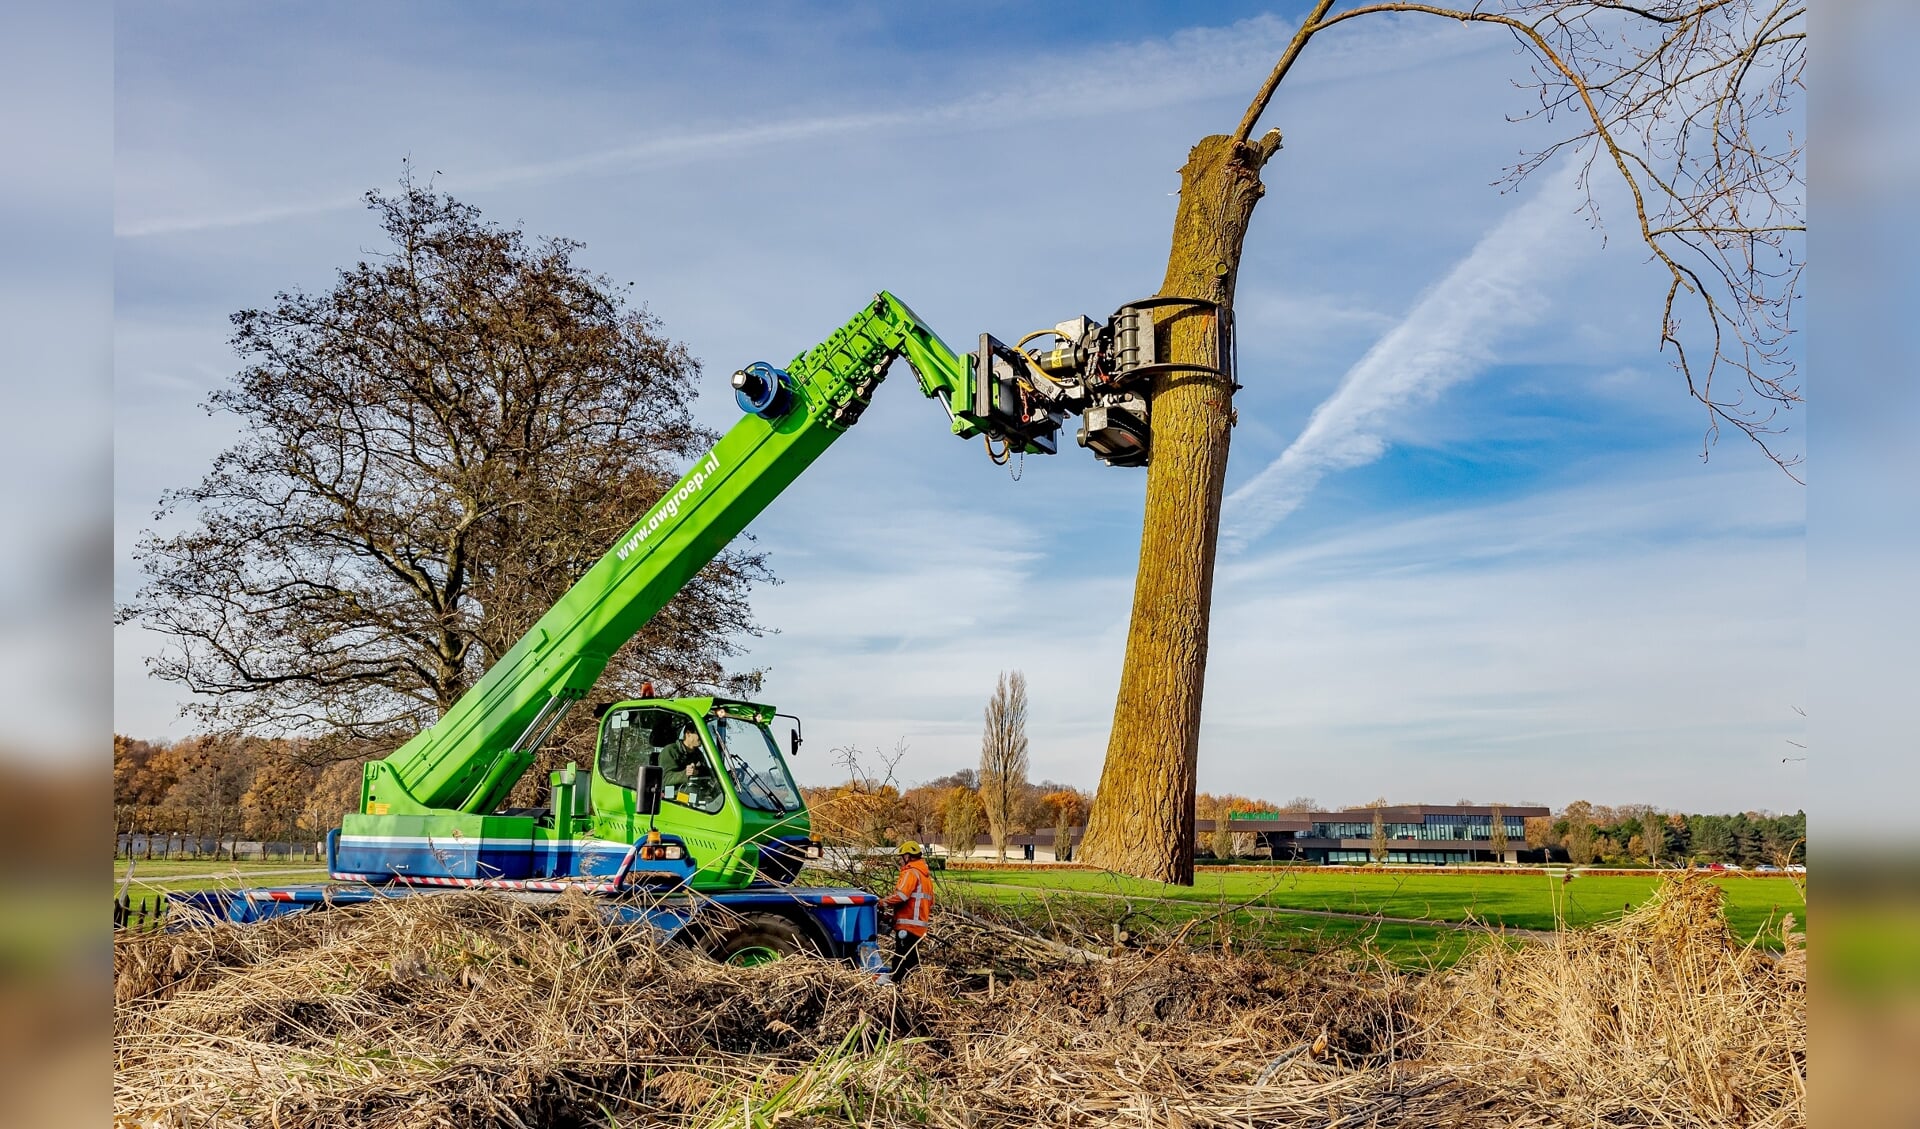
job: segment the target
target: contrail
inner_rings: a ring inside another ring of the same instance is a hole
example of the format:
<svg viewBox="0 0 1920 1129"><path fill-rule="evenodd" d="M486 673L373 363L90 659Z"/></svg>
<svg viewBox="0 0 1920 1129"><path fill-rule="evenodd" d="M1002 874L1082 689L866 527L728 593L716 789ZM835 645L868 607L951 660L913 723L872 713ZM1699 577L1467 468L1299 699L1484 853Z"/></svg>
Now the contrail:
<svg viewBox="0 0 1920 1129"><path fill-rule="evenodd" d="M1230 552L1239 552L1299 507L1326 472L1370 464L1386 451L1385 425L1402 408L1430 402L1448 388L1480 373L1494 358L1494 345L1502 335L1536 321L1547 308L1546 285L1581 255L1588 238L1574 208L1575 168L1567 165L1548 178L1533 195L1486 233L1475 247L1345 374L1338 389L1317 407L1306 427L1280 457L1226 498L1222 538Z"/></svg>

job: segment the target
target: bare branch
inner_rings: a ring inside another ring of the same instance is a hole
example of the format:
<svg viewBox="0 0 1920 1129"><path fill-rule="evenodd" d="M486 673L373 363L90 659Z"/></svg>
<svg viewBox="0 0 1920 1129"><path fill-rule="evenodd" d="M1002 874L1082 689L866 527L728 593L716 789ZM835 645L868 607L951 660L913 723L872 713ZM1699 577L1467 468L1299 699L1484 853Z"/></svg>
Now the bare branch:
<svg viewBox="0 0 1920 1129"><path fill-rule="evenodd" d="M1233 135L1233 140L1238 143L1246 143L1279 85L1314 32L1323 26L1320 22L1333 5L1336 0L1318 0L1314 9L1305 19L1251 103Z"/></svg>
<svg viewBox="0 0 1920 1129"><path fill-rule="evenodd" d="M1776 447L1778 414L1802 402L1795 362L1787 345L1804 262L1804 145L1782 123L1803 83L1806 6L1791 0L1670 0L1640 5L1604 0L1512 0L1462 9L1417 2L1368 3L1335 13L1323 1L1300 28L1235 135L1244 139L1302 46L1318 33L1359 16L1395 13L1419 14L1505 28L1534 61L1527 83L1537 102L1520 120L1576 111L1581 123L1574 133L1520 159L1501 181L1508 188L1565 151L1583 151L1583 211L1599 226L1590 173L1593 161L1604 154L1629 192L1641 241L1669 276L1658 337L1692 396L1708 413L1703 458L1725 424L1745 435L1790 476L1801 458ZM1694 325L1682 316L1689 307L1701 315Z"/></svg>

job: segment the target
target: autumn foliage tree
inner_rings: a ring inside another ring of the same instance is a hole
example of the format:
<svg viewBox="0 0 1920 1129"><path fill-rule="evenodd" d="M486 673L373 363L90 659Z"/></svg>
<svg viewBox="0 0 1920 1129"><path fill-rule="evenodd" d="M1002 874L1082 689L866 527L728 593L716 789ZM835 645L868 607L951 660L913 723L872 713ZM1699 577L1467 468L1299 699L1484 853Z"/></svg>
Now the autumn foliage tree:
<svg viewBox="0 0 1920 1129"><path fill-rule="evenodd" d="M1566 847L1570 861L1578 865L1592 864L1598 856L1597 834L1593 826L1587 823L1581 823L1573 826L1565 838Z"/></svg>
<svg viewBox="0 0 1920 1129"><path fill-rule="evenodd" d="M1046 810L1053 825L1075 826L1084 816L1086 808L1086 798L1076 790L1057 788L1041 794L1040 801Z"/></svg>
<svg viewBox="0 0 1920 1129"><path fill-rule="evenodd" d="M252 840L290 840L300 836L301 817L307 810L310 798L318 783L320 770L283 753L274 752L264 755L239 800L242 833Z"/></svg>
<svg viewBox="0 0 1920 1129"><path fill-rule="evenodd" d="M1556 841L1553 831L1553 820L1545 816L1525 817L1523 824L1524 839L1530 849L1544 850L1554 845Z"/></svg>
<svg viewBox="0 0 1920 1129"><path fill-rule="evenodd" d="M1052 835L1052 847L1056 861L1069 861L1073 846L1072 829L1082 824L1087 806L1086 800L1078 791L1069 789L1057 789L1043 793L1040 800L1051 817Z"/></svg>
<svg viewBox="0 0 1920 1129"><path fill-rule="evenodd" d="M970 855L979 835L984 818L978 794L973 788L955 787L950 791L943 809L943 844L950 855L965 857Z"/></svg>
<svg viewBox="0 0 1920 1129"><path fill-rule="evenodd" d="M230 733L206 735L178 747L176 753L180 767L179 779L162 800L161 809L167 821L217 843L237 838L242 829L241 801L255 774L257 739Z"/></svg>
<svg viewBox="0 0 1920 1129"><path fill-rule="evenodd" d="M116 733L113 748L115 806L138 809L156 808L179 778L180 759L174 747L166 743L154 743Z"/></svg>
<svg viewBox="0 0 1920 1129"><path fill-rule="evenodd" d="M185 523L178 532L146 534L137 550L146 584L119 613L169 641L149 670L193 693L188 711L210 729L313 736L320 756L385 751L439 717L677 479L681 464L717 439L689 414L699 364L617 288L575 261L580 245L486 222L474 208L408 179L397 194L366 197L387 246L341 272L328 291L279 293L268 305L234 314L232 343L242 368L207 404L239 433L199 484L164 494L160 516ZM747 600L752 584L768 576L762 554L737 546L722 553L613 658L602 683L611 693L633 695L644 677L666 690L741 686L726 664L755 625Z"/></svg>
<svg viewBox="0 0 1920 1129"><path fill-rule="evenodd" d="M1226 860L1232 859L1236 854L1234 833L1230 825L1230 815L1224 814L1216 817L1209 847L1215 859Z"/></svg>
<svg viewBox="0 0 1920 1129"><path fill-rule="evenodd" d="M1563 125L1559 139L1522 157L1507 173L1512 184L1556 158L1579 164L1586 208L1595 215L1592 176L1618 177L1632 201L1627 227L1664 275L1664 292L1653 296L1658 344L1705 415L1709 444L1724 426L1753 440L1764 455L1787 469L1797 460L1774 444L1778 414L1801 400L1787 339L1803 261L1803 152L1801 140L1780 124L1801 92L1806 7L1772 0L1653 0L1640 6L1599 0L1506 0L1463 8L1428 3L1316 1L1232 133L1203 137L1187 155L1161 294L1217 304L1177 308L1158 322L1159 355L1185 367L1159 375L1150 390L1151 458L1133 607L1106 758L1082 853L1088 863L1142 877L1187 884L1192 882L1199 724L1208 646L1214 566L1236 386L1219 349L1221 323L1230 321L1242 248L1267 164L1281 149L1280 131L1254 132L1288 72L1312 40L1351 20L1375 15L1428 16L1479 26L1511 40L1526 65L1518 82L1534 99L1520 115Z"/></svg>

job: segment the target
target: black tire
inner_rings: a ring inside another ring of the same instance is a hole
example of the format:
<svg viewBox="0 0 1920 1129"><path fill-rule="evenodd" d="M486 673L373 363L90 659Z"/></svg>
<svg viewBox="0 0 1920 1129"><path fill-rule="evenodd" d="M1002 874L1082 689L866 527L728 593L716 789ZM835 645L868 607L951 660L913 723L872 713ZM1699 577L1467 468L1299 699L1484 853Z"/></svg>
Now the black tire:
<svg viewBox="0 0 1920 1129"><path fill-rule="evenodd" d="M817 954L819 950L814 938L798 924L788 918L769 913L754 913L745 915L710 934L703 947L709 956L724 963L744 965L752 965L802 954Z"/></svg>

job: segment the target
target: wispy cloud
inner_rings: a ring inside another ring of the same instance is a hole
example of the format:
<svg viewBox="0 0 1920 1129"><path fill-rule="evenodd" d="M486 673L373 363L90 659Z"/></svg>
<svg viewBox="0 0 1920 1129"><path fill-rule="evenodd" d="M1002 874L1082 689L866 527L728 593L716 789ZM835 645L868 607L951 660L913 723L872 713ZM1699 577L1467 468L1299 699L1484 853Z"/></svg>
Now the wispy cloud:
<svg viewBox="0 0 1920 1129"><path fill-rule="evenodd" d="M1188 28L1165 38L1030 58L1025 66L999 72L989 91L875 111L792 116L640 137L574 154L467 170L449 167L437 182L451 191L469 192L546 182L604 170L654 167L727 156L777 145L896 133L904 129L967 129L1151 110L1219 97L1243 98L1292 36L1295 23L1264 14L1226 27ZM1438 25L1383 20L1324 49L1293 83L1294 88L1335 77L1348 81L1384 72L1427 65L1482 46L1477 39ZM117 237L135 238L252 226L358 207L361 192L344 190L251 206L219 207L189 212L123 215L115 225Z"/></svg>
<svg viewBox="0 0 1920 1129"><path fill-rule="evenodd" d="M1574 169L1568 166L1547 177L1528 198L1489 230L1473 249L1346 373L1336 391L1316 409L1304 430L1277 459L1227 498L1223 538L1230 552L1243 549L1299 507L1326 473L1371 463L1388 450L1390 428L1405 409L1434 400L1447 389L1478 374L1493 361L1501 338L1538 320L1548 307L1547 284L1564 273L1588 240L1574 209Z"/></svg>
<svg viewBox="0 0 1920 1129"><path fill-rule="evenodd" d="M608 168L665 164L786 142L800 142L895 127L926 117L926 113L888 112L789 119L656 137L557 159L508 165L461 175L436 177L438 184L451 191L477 191L548 181ZM135 220L116 225L116 236L138 237L248 226L359 206L360 192L342 192L251 209Z"/></svg>

